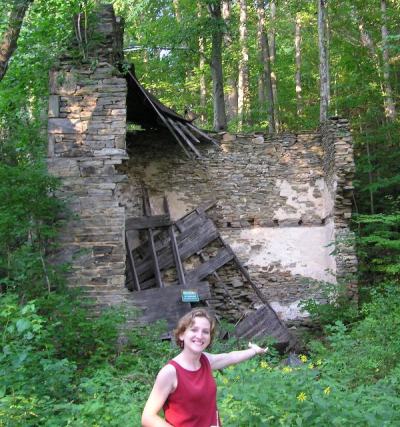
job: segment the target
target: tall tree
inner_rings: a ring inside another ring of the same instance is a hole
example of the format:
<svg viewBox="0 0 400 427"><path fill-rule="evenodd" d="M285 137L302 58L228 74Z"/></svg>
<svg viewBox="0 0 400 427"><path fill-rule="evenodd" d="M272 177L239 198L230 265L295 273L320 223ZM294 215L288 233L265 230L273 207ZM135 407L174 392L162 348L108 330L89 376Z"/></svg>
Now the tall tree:
<svg viewBox="0 0 400 427"><path fill-rule="evenodd" d="M396 118L396 114L395 103L393 99L393 93L390 76L390 68L389 57L388 40L387 17L387 5L386 0L381 0L381 15L382 23L381 27L382 43L383 74L384 82L384 98L385 114L388 120L392 121Z"/></svg>
<svg viewBox="0 0 400 427"><path fill-rule="evenodd" d="M205 122L205 114L204 116L206 105L206 87L205 66L206 62L205 49L205 39L203 35L200 35L198 39L199 53L199 70L200 74L199 79L200 104L201 110L201 114L200 118L203 125ZM202 14L202 6L201 1L197 3L198 14L198 18L201 18Z"/></svg>
<svg viewBox="0 0 400 427"><path fill-rule="evenodd" d="M181 21L181 14L179 4L179 0L173 0L173 6L176 20L179 22Z"/></svg>
<svg viewBox="0 0 400 427"><path fill-rule="evenodd" d="M280 128L279 107L278 98L277 77L275 69L276 53L276 0L269 0L270 14L270 21L271 23L270 27L270 31L268 35L271 70L271 79L273 95L274 105L273 103L274 111L275 128L278 132Z"/></svg>
<svg viewBox="0 0 400 427"><path fill-rule="evenodd" d="M17 43L18 39L25 15L29 7L33 0L15 0L8 20L8 25L2 37L0 44L0 82L4 77L7 70L9 61L17 47Z"/></svg>
<svg viewBox="0 0 400 427"><path fill-rule="evenodd" d="M301 117L302 111L302 93L301 70L301 13L297 11L295 21L295 83L296 99L297 115Z"/></svg>
<svg viewBox="0 0 400 427"><path fill-rule="evenodd" d="M274 101L271 77L271 62L269 44L268 35L265 29L265 0L257 0L257 16L258 14L257 31L259 44L260 60L263 70L260 76L259 83L259 102L262 107L267 102L268 125L268 129L270 133L276 132L274 114Z"/></svg>
<svg viewBox="0 0 400 427"><path fill-rule="evenodd" d="M247 5L246 0L239 0L240 13L239 36L241 55L239 62L238 79L238 127L240 131L243 126L243 120L248 108L249 96L249 68L248 64L249 60L248 46L247 45L248 41L247 20Z"/></svg>
<svg viewBox="0 0 400 427"><path fill-rule="evenodd" d="M329 82L328 52L327 43L326 7L326 0L318 0L318 34L319 56L319 65L320 87L320 123L325 122L328 118L328 113L330 93Z"/></svg>
<svg viewBox="0 0 400 427"><path fill-rule="evenodd" d="M208 8L212 21L212 38L211 61L211 73L213 84L213 99L214 113L213 128L217 131L226 130L227 124L224 97L223 77L222 56L222 41L223 37L222 26L221 2L219 0L215 0L208 4Z"/></svg>
<svg viewBox="0 0 400 427"><path fill-rule="evenodd" d="M228 63L226 69L226 90L225 94L226 102L226 107L227 119L231 120L236 118L238 113L238 98L237 75L237 69L234 67L230 67ZM222 15L225 22L226 29L224 33L224 41L225 49L229 54L233 43L231 29L231 0L222 0Z"/></svg>
<svg viewBox="0 0 400 427"><path fill-rule="evenodd" d="M379 54L379 50L370 33L366 28L365 23L359 12L356 7L353 6L350 13L351 17L357 24L359 31L360 41L362 46L366 48L368 51L378 78L378 83L382 94L384 95L383 100L383 106L385 113L387 119L389 116L388 114L387 91L385 87L385 79L382 70L386 67L382 65L382 59ZM391 91L390 78L389 81L389 94ZM386 56L383 53L382 57ZM391 105L390 101L388 105ZM389 62L387 65L389 66ZM393 107L394 110L394 104Z"/></svg>

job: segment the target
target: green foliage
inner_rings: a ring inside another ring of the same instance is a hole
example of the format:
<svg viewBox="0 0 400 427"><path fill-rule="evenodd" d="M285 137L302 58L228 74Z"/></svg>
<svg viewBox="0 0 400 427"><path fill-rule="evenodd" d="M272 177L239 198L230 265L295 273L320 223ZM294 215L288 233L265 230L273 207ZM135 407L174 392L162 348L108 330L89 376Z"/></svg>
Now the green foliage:
<svg viewBox="0 0 400 427"><path fill-rule="evenodd" d="M318 290L319 299L310 299L302 301L300 305L302 309L308 312L310 317L315 325L324 326L333 324L339 320L345 323L353 323L359 316L359 310L357 302L349 295L346 283L342 284L337 284L323 283Z"/></svg>
<svg viewBox="0 0 400 427"><path fill-rule="evenodd" d="M54 273L53 269L45 260L45 247L49 248L51 242L55 235L57 222L56 218L62 204L52 195L57 186L57 181L46 174L42 167L34 163L27 163L23 161L16 165L0 164L0 284L3 289L15 289L21 294L35 295L42 292L53 285Z"/></svg>
<svg viewBox="0 0 400 427"><path fill-rule="evenodd" d="M10 425L66 425L79 414L80 425L84 425L97 407L103 408L101 404L93 402L93 394L108 396L113 390L115 402L118 398L120 385L127 381L116 378L113 384L110 378L115 374L111 365L117 359L116 346L120 323L124 318L123 313L107 312L101 316L89 318L87 309L80 304L77 298L69 294L51 294L21 306L15 294L9 292L0 298L0 328L3 332L1 337L0 370L0 419L9 420ZM129 382L125 401L119 400L122 409L124 404L127 411L133 411L126 405L133 385ZM104 414L99 417L105 423L112 411L112 407L104 409Z"/></svg>
<svg viewBox="0 0 400 427"><path fill-rule="evenodd" d="M36 410L47 410L50 405L59 399L68 399L73 388L71 381L76 368L74 364L66 359L56 358L49 337L48 325L45 318L38 314L36 304L32 301L24 305L19 305L16 295L8 294L0 297L0 325L2 331L0 361L0 418L6 420L12 425L35 425L34 419L37 415Z"/></svg>
<svg viewBox="0 0 400 427"><path fill-rule="evenodd" d="M9 421L9 425L39 426L68 425L118 426L128 423L139 426L141 411L159 369L180 350L159 339L164 326L136 328L126 335L125 344L115 350L116 334L123 314L84 321L75 306L80 306L75 298L51 295L47 301L39 300L19 306L16 296L6 295L0 301L0 325L3 331L0 361L0 415ZM329 328L325 345L319 341L312 343L310 355L300 355L302 364L296 368L280 364L278 356L269 354L216 373L218 385L218 403L224 425L233 426L363 425L368 426L382 425L395 426L400 422L400 372L397 356L400 350L400 291L396 288L388 288L374 296L372 302L364 306L364 318L349 329L339 320ZM234 340L215 343L214 352L240 348L241 344ZM68 308L75 314L69 318L56 312L64 303L65 313ZM82 336L77 343L59 335L71 336L73 332Z"/></svg>
<svg viewBox="0 0 400 427"><path fill-rule="evenodd" d="M328 329L328 339L325 346L320 341L313 343L311 353L308 357L300 356L303 362L300 367L276 366L268 360L252 361L226 370L218 376L220 399L219 407L225 424L229 426L316 426L325 425L374 426L378 425L395 426L400 422L399 412L400 408L399 388L400 384L400 373L397 355L400 350L399 313L400 294L398 289L388 289L385 293L376 297L373 302L364 307L365 318L350 330L340 321Z"/></svg>
<svg viewBox="0 0 400 427"><path fill-rule="evenodd" d="M376 284L395 284L398 286L400 282L400 215L398 211L394 211L393 213L369 215L359 215L354 219L359 228L358 245L358 254L360 261L360 270L363 279L363 283L367 290L378 288Z"/></svg>

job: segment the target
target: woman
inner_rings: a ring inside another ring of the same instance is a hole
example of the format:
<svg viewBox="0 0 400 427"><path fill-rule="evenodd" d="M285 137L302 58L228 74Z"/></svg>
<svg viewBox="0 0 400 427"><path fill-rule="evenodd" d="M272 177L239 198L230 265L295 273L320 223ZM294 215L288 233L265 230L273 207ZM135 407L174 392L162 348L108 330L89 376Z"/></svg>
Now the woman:
<svg viewBox="0 0 400 427"><path fill-rule="evenodd" d="M263 349L257 345L249 343L249 349L213 355L203 351L212 343L215 331L215 321L205 309L197 308L182 317L179 321L174 333L175 339L178 345L182 350L176 357L167 363L159 372L142 414L142 427L216 427L220 426L216 402L216 384L210 370L222 369L228 366L242 362L255 356L266 352L269 348ZM163 407L165 420L160 417L159 413Z"/></svg>

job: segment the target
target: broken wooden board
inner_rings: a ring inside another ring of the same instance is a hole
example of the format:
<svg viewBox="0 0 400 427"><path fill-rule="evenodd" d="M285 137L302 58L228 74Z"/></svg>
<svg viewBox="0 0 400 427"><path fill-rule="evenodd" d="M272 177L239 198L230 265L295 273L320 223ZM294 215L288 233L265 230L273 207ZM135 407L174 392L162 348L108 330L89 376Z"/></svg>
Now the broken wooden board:
<svg viewBox="0 0 400 427"><path fill-rule="evenodd" d="M133 304L139 311L135 324L148 324L153 323L159 320L165 320L169 328L175 327L178 319L183 315L191 310L191 304L182 302L181 295L183 287L177 286L170 286L162 288L154 288L138 292L131 292ZM198 292L200 300L205 300L211 298L210 290L208 282L203 281L195 284L192 283L190 287L184 289L192 289Z"/></svg>
<svg viewBox="0 0 400 427"><path fill-rule="evenodd" d="M215 226L211 220L207 218L203 220L199 217L199 224L191 228L186 229L184 232L177 236L177 243L180 256L183 261L199 251L213 241L218 237L218 232ZM151 279L154 275L152 258L148 257L142 261L137 261L135 256L135 262L137 274L139 278L141 288L145 289L152 286L152 282L146 283L146 279ZM168 269L174 265L174 258L169 244L164 247L159 251L157 243L156 246L159 268L162 270Z"/></svg>
<svg viewBox="0 0 400 427"><path fill-rule="evenodd" d="M256 283L252 280L247 270L238 258L230 246L221 237L214 223L205 213L205 208L199 207L178 220L168 225L169 234L165 233L165 223L160 224L159 232L151 230L154 240L150 249L147 241L131 252L132 258L131 263L136 271L141 291L133 293L136 307L143 309L140 319L140 323L150 323L164 318L171 327L181 315L190 310L190 304L181 302L181 290L192 288L211 275L216 275L216 271L231 261L241 273L244 280L253 290L263 304L261 308L245 316L235 328L235 336L248 339L270 336L276 339L278 349L292 348L296 341L285 325L279 318L268 302ZM157 261L157 271L164 271L174 266L177 270L182 261L194 255L199 255L203 262L192 270L184 271L181 264L183 278L162 289L150 289L157 285L154 273L154 256ZM232 294L229 293L221 279L217 276L217 285L226 296L233 300L234 305L240 308ZM217 251L213 250L213 256L205 257L202 251L213 242L221 246ZM209 306L207 299L211 298L209 286L207 288L208 296L200 292L201 299ZM136 219L137 224L145 223ZM240 314L245 314L239 309ZM177 285L180 280L181 286ZM169 209L167 204L167 214Z"/></svg>
<svg viewBox="0 0 400 427"><path fill-rule="evenodd" d="M127 218L125 226L126 231L134 230L138 230L150 228L168 227L172 224L169 215L155 215L151 216L136 217Z"/></svg>
<svg viewBox="0 0 400 427"><path fill-rule="evenodd" d="M295 338L290 333L288 329L279 318L274 310L269 305L265 305L246 316L235 328L234 334L236 337L248 340L268 336L275 338L279 350L287 350L294 347L296 343Z"/></svg>

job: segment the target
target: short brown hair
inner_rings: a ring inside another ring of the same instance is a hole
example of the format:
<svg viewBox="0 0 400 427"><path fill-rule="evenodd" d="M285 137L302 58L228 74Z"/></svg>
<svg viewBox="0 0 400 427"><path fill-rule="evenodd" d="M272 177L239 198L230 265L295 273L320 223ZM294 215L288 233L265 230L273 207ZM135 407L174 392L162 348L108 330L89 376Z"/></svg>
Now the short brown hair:
<svg viewBox="0 0 400 427"><path fill-rule="evenodd" d="M202 308L195 308L180 318L176 327L173 332L176 344L181 348L183 348L183 341L178 337L183 333L192 325L196 317L204 317L209 321L210 325L210 346L214 338L215 330L215 323L216 323L214 318L206 309Z"/></svg>

